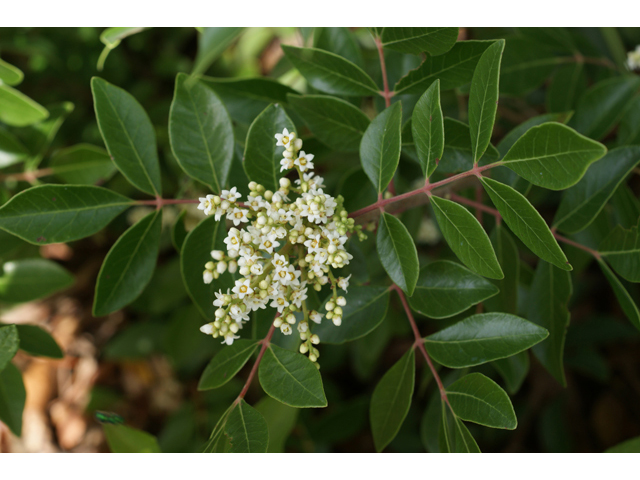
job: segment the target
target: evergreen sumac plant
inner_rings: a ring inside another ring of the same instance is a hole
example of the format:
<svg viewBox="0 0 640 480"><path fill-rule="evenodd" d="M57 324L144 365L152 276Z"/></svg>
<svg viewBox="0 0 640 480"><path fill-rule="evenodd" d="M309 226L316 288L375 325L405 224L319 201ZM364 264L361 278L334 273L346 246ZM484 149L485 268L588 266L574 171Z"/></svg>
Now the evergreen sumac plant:
<svg viewBox="0 0 640 480"><path fill-rule="evenodd" d="M96 274L92 313L101 318L125 308L136 321L105 347L109 358L141 357L154 351L167 355L187 382L197 376L197 396L219 391L203 424L188 409L172 421L194 424L185 449L209 452L273 452L300 449L307 437L328 449L363 434L370 449L403 451L478 452L485 442L493 450L505 438L481 427L514 431L519 424L511 397L517 398L533 363L566 388L568 368L591 370L604 362L596 351L597 337L637 338L640 271L640 203L634 191L640 158L640 95L638 29L518 28L490 38L481 29L427 28L307 28L284 40L265 76L246 76L230 67L253 29L199 28L197 53L188 73L176 73L171 104L160 104L169 126L153 121L132 93L96 75L90 81L97 126L106 148L82 143L49 153L49 145L72 107L66 103L44 108L14 88L24 79L21 70L0 60L0 163L4 202L0 210L0 301L8 305L45 297L74 283L72 274L28 246L75 242L101 234L114 221L118 234ZM19 370L10 362L19 348L32 355L64 356L46 331L27 325L0 326L0 419L19 436L25 393ZM110 448L115 452L172 450L169 432L155 436L130 427L117 414L99 414ZM565 358L571 346L572 314L590 287L583 280L597 266L598 298L616 297L592 324L588 348ZM103 31L98 67L107 71L125 38L152 34L144 28L116 28ZM613 449L638 450L639 439ZM152 343L147 351L138 350L141 337Z"/></svg>

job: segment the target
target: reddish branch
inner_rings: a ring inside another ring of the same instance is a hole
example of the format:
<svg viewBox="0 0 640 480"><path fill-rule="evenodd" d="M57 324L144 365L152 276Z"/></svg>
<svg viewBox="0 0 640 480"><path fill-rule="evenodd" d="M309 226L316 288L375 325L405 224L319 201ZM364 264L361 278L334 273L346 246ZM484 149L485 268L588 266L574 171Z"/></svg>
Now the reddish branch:
<svg viewBox="0 0 640 480"><path fill-rule="evenodd" d="M0 175L0 181L27 181L31 183L36 179L44 176L48 176L54 174L54 170L50 168L46 168L38 170L29 171L22 173Z"/></svg>
<svg viewBox="0 0 640 480"><path fill-rule="evenodd" d="M390 92L388 82L388 78L387 74L382 42L380 38L376 36L375 43L378 51L381 67L381 72L383 81L383 85L384 91L379 93L385 100L385 106L387 109L390 105L390 101L395 92Z"/></svg>
<svg viewBox="0 0 640 480"><path fill-rule="evenodd" d="M270 342L275 330L275 325L272 323L267 335L264 339L260 341L262 345L261 349L244 386L242 390L239 395L235 401L235 403L239 403L243 399L247 392L257 371L262 358L266 350L270 344Z"/></svg>
<svg viewBox="0 0 640 480"><path fill-rule="evenodd" d="M424 345L424 342L421 336L414 318L403 291L398 286L394 284L391 288L397 292L400 298L414 334L415 339L413 348L419 348L427 363L438 386L442 400L448 404L449 403L445 388L440 378L438 373L429 356Z"/></svg>

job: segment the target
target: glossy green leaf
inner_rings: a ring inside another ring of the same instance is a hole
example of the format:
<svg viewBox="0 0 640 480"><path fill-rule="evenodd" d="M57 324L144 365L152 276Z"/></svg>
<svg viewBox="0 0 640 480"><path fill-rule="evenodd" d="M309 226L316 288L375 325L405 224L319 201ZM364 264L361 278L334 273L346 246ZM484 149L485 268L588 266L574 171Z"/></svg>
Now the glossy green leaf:
<svg viewBox="0 0 640 480"><path fill-rule="evenodd" d="M527 38L513 37L506 40L500 81L501 93L512 95L523 95L541 85L554 69L562 61L551 48Z"/></svg>
<svg viewBox="0 0 640 480"><path fill-rule="evenodd" d="M20 343L18 331L16 325L0 325L0 373L7 366L16 353Z"/></svg>
<svg viewBox="0 0 640 480"><path fill-rule="evenodd" d="M89 144L80 144L57 151L52 158L50 166L54 175L65 183L70 184L90 185L107 180L115 174L116 168L114 164L111 160L106 150Z"/></svg>
<svg viewBox="0 0 640 480"><path fill-rule="evenodd" d="M29 148L31 156L26 163L28 169L36 169L46 155L51 144L66 119L75 108L73 104L69 102L63 102L51 105L48 105L49 115L47 119L27 127L21 131L21 139Z"/></svg>
<svg viewBox="0 0 640 480"><path fill-rule="evenodd" d="M532 128L515 142L502 160L506 166L522 177L536 185L553 190L560 190L565 189L577 183L582 177L590 164L603 157L607 150L603 145L577 133L572 129L559 123L550 122Z"/></svg>
<svg viewBox="0 0 640 480"><path fill-rule="evenodd" d="M499 280L493 280L492 282L499 290L498 294L485 300L484 304L488 311L504 312L514 314L518 314L518 289L520 274L520 263L518 249L512 237L504 226L500 225L496 226L490 235L490 239L500 265L504 274L504 278Z"/></svg>
<svg viewBox="0 0 640 480"><path fill-rule="evenodd" d="M570 271L572 268L545 221L528 200L520 193L511 187L484 176L481 180L485 190L500 213L505 222L516 236L534 253L544 260L549 262L564 270Z"/></svg>
<svg viewBox="0 0 640 480"><path fill-rule="evenodd" d="M26 397L26 393L21 374L17 367L10 363L0 372L0 419L16 436L20 437L22 430L22 418Z"/></svg>
<svg viewBox="0 0 640 480"><path fill-rule="evenodd" d="M552 225L564 232L571 233L579 232L591 224L622 182L640 162L640 146L622 147L609 151L605 156L590 167L580 181L564 193Z"/></svg>
<svg viewBox="0 0 640 480"><path fill-rule="evenodd" d="M442 91L462 87L471 81L477 63L484 52L495 41L477 41L473 40L457 42L446 54L435 56L427 56L426 60L416 69L412 70L398 81L394 88L396 95L403 94L421 94L438 78L441 83L440 87Z"/></svg>
<svg viewBox="0 0 640 480"><path fill-rule="evenodd" d="M280 162L283 157L284 146L276 146L275 133L281 133L285 127L291 132L296 130L294 125L281 106L272 104L265 109L254 121L248 131L244 154L244 169L249 179L261 184L267 189L274 191L278 189L281 166Z"/></svg>
<svg viewBox="0 0 640 480"><path fill-rule="evenodd" d="M570 53L574 53L576 49L575 42L567 29L562 27L517 27L518 32L525 36L535 40L540 43L552 48L556 51Z"/></svg>
<svg viewBox="0 0 640 480"><path fill-rule="evenodd" d="M530 362L528 353L525 351L510 357L494 361L492 364L505 381L507 391L512 395L518 392L526 377L529 371Z"/></svg>
<svg viewBox="0 0 640 480"><path fill-rule="evenodd" d="M615 192L610 201L613 211L614 224L619 224L625 228L630 228L636 225L637 222L640 217L640 201L628 185L622 184Z"/></svg>
<svg viewBox="0 0 640 480"><path fill-rule="evenodd" d="M360 159L365 172L379 193L384 191L393 178L399 163L401 148L402 107L399 101L379 114L371 123L365 132L360 147Z"/></svg>
<svg viewBox="0 0 640 480"><path fill-rule="evenodd" d="M230 453L266 453L268 448L269 438L269 431L267 423L261 413L241 399L240 401L231 412L225 426L225 433L231 445Z"/></svg>
<svg viewBox="0 0 640 480"><path fill-rule="evenodd" d="M0 169L24 161L29 155L29 151L16 137L9 132L1 128L0 129Z"/></svg>
<svg viewBox="0 0 640 480"><path fill-rule="evenodd" d="M483 53L477 65L472 79L469 97L469 123L472 148L473 160L476 164L484 153L490 142L497 109L499 90L500 68L502 53L504 49L505 40L498 40Z"/></svg>
<svg viewBox="0 0 640 480"><path fill-rule="evenodd" d="M551 83L547 91L546 102L548 112L565 112L574 109L578 100L587 88L587 77L585 71L585 67L583 63L571 63L560 66L553 76Z"/></svg>
<svg viewBox="0 0 640 480"><path fill-rule="evenodd" d="M147 114L138 101L126 91L98 77L93 77L91 81L96 117L101 134L111 157L118 168L127 179L136 187L144 192L154 196L162 194L160 169L157 152L155 131Z"/></svg>
<svg viewBox="0 0 640 480"><path fill-rule="evenodd" d="M617 134L619 145L640 145L640 97L635 97L628 105L624 114L620 121Z"/></svg>
<svg viewBox="0 0 640 480"><path fill-rule="evenodd" d="M603 260L599 260L598 263L603 273L607 279L622 309L629 320L639 331L640 329L640 310L634 300L621 282Z"/></svg>
<svg viewBox="0 0 640 480"><path fill-rule="evenodd" d="M377 250L382 264L392 281L402 289L409 296L413 295L419 273L419 264L417 250L413 241L406 227L399 219L388 213L383 213L380 218L377 235Z"/></svg>
<svg viewBox="0 0 640 480"><path fill-rule="evenodd" d="M538 264L530 290L528 300L528 319L549 331L549 337L543 342L533 348L533 352L545 368L565 387L566 383L563 366L564 347L567 329L570 319L570 313L568 309L568 303L572 293L572 287L570 274L557 268L546 262L542 261Z"/></svg>
<svg viewBox="0 0 640 480"><path fill-rule="evenodd" d="M458 27L385 27L382 31L381 38L384 48L387 48L405 53L418 54L425 52L431 55L440 55L445 53L451 49L457 40L458 34Z"/></svg>
<svg viewBox="0 0 640 480"><path fill-rule="evenodd" d="M49 113L44 107L20 92L7 85L0 84L0 121L8 125L18 127L28 126L41 121L47 118Z"/></svg>
<svg viewBox="0 0 640 480"><path fill-rule="evenodd" d="M169 136L172 150L182 169L191 177L206 184L215 192L220 192L226 185L234 153L234 135L231 120L224 106L214 91L195 79L183 74L178 74L176 78L175 90L169 117Z"/></svg>
<svg viewBox="0 0 640 480"><path fill-rule="evenodd" d="M192 72L195 75L204 73L213 63L239 35L243 29L242 27L204 27L198 38L198 49Z"/></svg>
<svg viewBox="0 0 640 480"><path fill-rule="evenodd" d="M282 48L286 56L307 81L315 88L326 93L337 95L362 96L377 95L380 90L371 77L355 64L344 58L332 53L314 48L299 48L283 44Z"/></svg>
<svg viewBox="0 0 640 480"><path fill-rule="evenodd" d="M415 351L411 349L389 369L378 383L371 398L370 419L374 442L377 451L381 452L396 436L409 410L414 389L415 381Z"/></svg>
<svg viewBox="0 0 640 480"><path fill-rule="evenodd" d="M621 118L626 108L635 94L640 88L640 78L632 75L612 78L598 82L583 95L575 109L575 113L569 125L583 135L598 140L603 138Z"/></svg>
<svg viewBox="0 0 640 480"><path fill-rule="evenodd" d="M215 250L226 250L224 240L227 234L224 222L216 221L214 217L210 216L198 224L187 236L184 241L181 252L181 272L186 289L196 306L203 316L211 321L215 319L215 308L212 303L215 299L214 293L222 289L226 290L232 283L231 275L227 272L207 285L203 280L204 265L211 260L210 251Z"/></svg>
<svg viewBox="0 0 640 480"><path fill-rule="evenodd" d="M209 363L202 374L198 386L198 390L207 390L217 388L225 384L229 381L238 373L251 357L255 351L258 345L256 341L241 339L236 341L230 346L224 347Z"/></svg>
<svg viewBox="0 0 640 480"><path fill-rule="evenodd" d="M255 409L262 414L267 423L269 432L269 443L267 453L283 453L285 448L285 443L295 426L298 415L300 410L283 404L269 396L265 396L255 405Z"/></svg>
<svg viewBox="0 0 640 480"><path fill-rule="evenodd" d="M324 319L320 325L311 324L312 333L319 335L322 344L340 344L358 339L368 334L380 325L384 319L387 311L390 295L388 287L354 286L349 288L348 293L344 295L347 303L343 309L342 322L341 326L335 326L330 320ZM319 311L324 315L326 311L324 307Z"/></svg>
<svg viewBox="0 0 640 480"><path fill-rule="evenodd" d="M451 368L464 368L511 356L527 349L540 342L548 336L548 331L530 322L514 315L503 313L486 313L474 315L445 329L427 337L424 342L427 350L431 357L441 364Z"/></svg>
<svg viewBox="0 0 640 480"><path fill-rule="evenodd" d="M606 450L605 453L640 453L640 437L636 437L618 444Z"/></svg>
<svg viewBox="0 0 640 480"><path fill-rule="evenodd" d="M601 243L599 247L599 252L619 275L630 282L640 282L640 233L637 225L627 230L618 224Z"/></svg>
<svg viewBox="0 0 640 480"><path fill-rule="evenodd" d="M287 405L300 408L317 407L323 407L328 406L323 387L321 376L316 366L304 355L284 349L272 344L266 351L259 367L259 378L261 386L269 396Z"/></svg>
<svg viewBox="0 0 640 480"><path fill-rule="evenodd" d="M291 105L304 121L315 136L322 142L331 148L338 151L358 151L362 138L370 123L369 118L360 109L341 99L324 95L288 95L288 99Z"/></svg>
<svg viewBox="0 0 640 480"><path fill-rule="evenodd" d="M570 119L572 112L562 112L560 113L550 113L536 116L531 118L520 124L507 133L498 144L497 147L500 157L504 157L517 141L519 139L533 127L541 125L548 122L565 123ZM496 171L495 169L492 174Z"/></svg>
<svg viewBox="0 0 640 480"><path fill-rule="evenodd" d="M471 373L458 380L445 389L452 409L460 419L489 427L513 430L517 425L517 419L510 400L505 391L492 380L480 373Z"/></svg>
<svg viewBox="0 0 640 480"><path fill-rule="evenodd" d="M441 402L441 423L439 433L440 453L481 453L481 452L475 440L464 423L456 416L451 411L451 409Z"/></svg>
<svg viewBox="0 0 640 480"><path fill-rule="evenodd" d="M182 210L178 216L171 230L171 239L175 249L180 252L185 239L188 233L186 230L185 220L186 214L186 210Z"/></svg>
<svg viewBox="0 0 640 480"><path fill-rule="evenodd" d="M156 437L146 432L123 425L105 424L103 426L106 439L112 453L161 453Z"/></svg>
<svg viewBox="0 0 640 480"><path fill-rule="evenodd" d="M440 260L432 263L421 269L416 288L412 297L408 299L410 306L415 310L426 316L439 319L453 316L464 311L472 306L498 294L498 288L489 281L458 264L447 260Z"/></svg>
<svg viewBox="0 0 640 480"><path fill-rule="evenodd" d="M334 53L343 57L355 64L362 67L364 62L358 43L349 29L345 27L320 27L315 29L314 36L314 47Z"/></svg>
<svg viewBox="0 0 640 480"><path fill-rule="evenodd" d="M2 268L3 274L0 278L0 300L10 303L26 302L46 297L58 291L66 289L74 283L74 276L54 261L38 258L32 259L20 259L4 263Z"/></svg>
<svg viewBox="0 0 640 480"><path fill-rule="evenodd" d="M107 58L111 50L115 49L120 43L124 39L130 36L146 30L149 27L110 27L102 31L100 35L100 41L106 46L98 59L97 70L102 71Z"/></svg>
<svg viewBox="0 0 640 480"><path fill-rule="evenodd" d="M436 80L425 92L418 101L413 111L411 123L413 137L419 161L425 176L429 177L434 172L443 153L445 140L444 121L442 111L440 104L440 81Z"/></svg>
<svg viewBox="0 0 640 480"><path fill-rule="evenodd" d="M495 279L503 278L503 274L490 241L486 233L475 217L464 207L454 202L435 196L430 196L431 202L439 226L445 239L453 251L463 263L473 271L483 276Z"/></svg>
<svg viewBox="0 0 640 480"><path fill-rule="evenodd" d="M140 295L152 277L156 264L159 249L162 226L162 210L156 210L128 229L111 248L102 265L97 280L93 308L93 315L97 317L104 316L120 309L132 302Z"/></svg>
<svg viewBox="0 0 640 480"><path fill-rule="evenodd" d="M19 336L19 348L29 354L36 356L41 356L60 359L65 356L58 344L48 332L42 328L34 325L29 325L21 324L16 326Z"/></svg>
<svg viewBox="0 0 640 480"><path fill-rule="evenodd" d="M444 118L444 123L445 145L443 154L437 168L440 173L454 173L468 170L473 167L473 153L469 126L457 120L449 118ZM479 163L482 165L492 163L499 159L499 153L490 143Z"/></svg>
<svg viewBox="0 0 640 480"><path fill-rule="evenodd" d="M44 244L68 242L89 236L104 228L109 222L133 203L131 200L107 189L89 186L72 186L42 185L21 192L0 208L0 228L5 230L33 244Z"/></svg>
<svg viewBox="0 0 640 480"><path fill-rule="evenodd" d="M21 83L24 77L23 72L18 68L1 59L0 60L0 82L6 85L13 86L17 85Z"/></svg>

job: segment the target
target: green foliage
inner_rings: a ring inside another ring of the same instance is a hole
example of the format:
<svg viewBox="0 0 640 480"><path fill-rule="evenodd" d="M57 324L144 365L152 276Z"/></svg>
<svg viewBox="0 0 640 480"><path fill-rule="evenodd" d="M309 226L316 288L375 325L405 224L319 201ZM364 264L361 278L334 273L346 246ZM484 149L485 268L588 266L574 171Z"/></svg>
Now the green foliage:
<svg viewBox="0 0 640 480"><path fill-rule="evenodd" d="M7 366L17 351L20 343L18 331L15 325L4 325L0 327L0 373Z"/></svg>
<svg viewBox="0 0 640 480"><path fill-rule="evenodd" d="M37 258L19 260L3 263L3 274L0 278L0 300L11 303L21 303L45 297L71 286L74 282L74 278L70 273L53 261Z"/></svg>
<svg viewBox="0 0 640 480"><path fill-rule="evenodd" d="M67 184L92 185L109 179L116 173L116 169L108 154L104 149L87 144L79 144L68 148L57 151L51 160L51 167L55 176L63 182Z"/></svg>
<svg viewBox="0 0 640 480"><path fill-rule="evenodd" d="M413 137L415 144L419 160L424 174L427 178L434 172L443 153L445 140L444 121L442 111L440 104L440 81L438 78L424 93L420 98L414 108L411 124Z"/></svg>
<svg viewBox="0 0 640 480"><path fill-rule="evenodd" d="M625 279L631 282L640 282L640 238L638 226L632 228L627 230L618 225L610 233L599 246L599 252L611 265L618 274Z"/></svg>
<svg viewBox="0 0 640 480"><path fill-rule="evenodd" d="M238 373L251 357L255 351L258 345L255 341L249 340L238 340L231 346L225 349L215 356L207 366L202 375L198 386L198 390L207 390L220 387L232 379Z"/></svg>
<svg viewBox="0 0 640 480"><path fill-rule="evenodd" d="M231 445L230 453L266 453L269 441L269 433L268 424L260 413L254 408L249 405L242 399L232 411L225 426L225 433Z"/></svg>
<svg viewBox="0 0 640 480"><path fill-rule="evenodd" d="M386 27L382 30L381 37L382 43L384 47L406 53L418 54L425 52L431 55L440 55L445 53L452 48L456 41L458 36L458 28L454 27Z"/></svg>
<svg viewBox="0 0 640 480"><path fill-rule="evenodd" d="M17 367L9 362L0 372L0 421L4 422L15 435L21 436L22 428L22 418L26 397L26 393L20 372Z"/></svg>
<svg viewBox="0 0 640 480"><path fill-rule="evenodd" d="M34 124L45 119L49 116L49 112L42 106L17 90L7 85L0 84L0 121L9 125L18 127L22 127Z"/></svg>
<svg viewBox="0 0 640 480"><path fill-rule="evenodd" d="M146 432L123 425L104 424L103 427L108 444L113 453L161 453L156 437Z"/></svg>
<svg viewBox="0 0 640 480"><path fill-rule="evenodd" d="M15 326L19 335L19 348L29 354L36 356L42 356L59 359L63 358L64 354L57 343L48 332L38 326L21 324Z"/></svg>
<svg viewBox="0 0 640 480"><path fill-rule="evenodd" d="M381 262L392 281L410 296L413 294L418 278L419 270L417 250L409 232L399 219L389 214L385 213L380 218L377 236L377 246L378 252Z"/></svg>

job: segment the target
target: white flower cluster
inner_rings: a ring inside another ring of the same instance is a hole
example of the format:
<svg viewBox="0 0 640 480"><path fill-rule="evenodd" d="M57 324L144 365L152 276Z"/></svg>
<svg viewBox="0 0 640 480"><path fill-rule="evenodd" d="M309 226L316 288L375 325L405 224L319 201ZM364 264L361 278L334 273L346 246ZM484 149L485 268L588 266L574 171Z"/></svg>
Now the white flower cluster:
<svg viewBox="0 0 640 480"><path fill-rule="evenodd" d="M628 52L627 61L627 67L631 70L640 70L640 45L637 45L635 51Z"/></svg>
<svg viewBox="0 0 640 480"><path fill-rule="evenodd" d="M328 318L338 327L342 321L342 309L346 304L346 299L338 294L338 289L347 291L350 277L335 277L332 270L348 265L352 257L344 248L348 234L356 232L361 240L365 236L343 209L341 197L335 198L324 192L323 179L313 173L313 156L302 151L302 140L285 128L282 134L276 134L277 145L285 148L281 163L283 172L295 168L299 177L293 184L285 176L278 181L280 188L274 192L255 182L249 182L250 194L244 204L236 202L241 196L235 187L230 190L223 190L221 196L211 195L200 199L199 209L219 220L224 216L233 223L225 240L226 252L215 250L211 252L212 260L206 264L202 279L208 284L227 271L241 275L231 290L216 292L216 320L201 327L203 333L223 338L223 342L229 345L240 336L236 334L249 319L249 313L270 306L279 311L273 325L286 335L290 335L296 322L301 341L300 351L315 362L319 355L316 345L320 342L318 335L312 333L309 321L320 324L324 316L314 310L308 311L306 301L309 287L319 292L324 285L330 284L333 293L325 306ZM301 322L297 321L295 312L302 312ZM295 194L297 198L289 200Z"/></svg>

